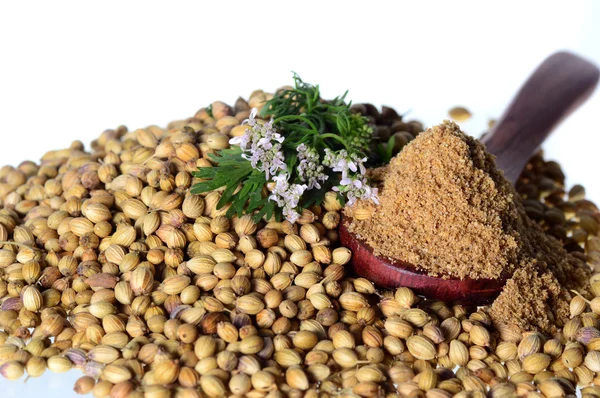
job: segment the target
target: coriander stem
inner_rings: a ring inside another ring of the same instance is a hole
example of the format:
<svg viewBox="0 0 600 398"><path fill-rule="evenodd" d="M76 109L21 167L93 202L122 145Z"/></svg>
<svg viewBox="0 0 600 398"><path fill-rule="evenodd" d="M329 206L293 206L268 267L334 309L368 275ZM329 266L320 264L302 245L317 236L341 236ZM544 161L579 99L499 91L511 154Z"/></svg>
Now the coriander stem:
<svg viewBox="0 0 600 398"><path fill-rule="evenodd" d="M276 123L280 121L290 120L294 120L295 119L300 120L306 123L313 129L315 133L318 133L319 131L314 123L307 118L299 115L286 115L274 119L274 123Z"/></svg>
<svg viewBox="0 0 600 398"><path fill-rule="evenodd" d="M327 134L323 134L319 137L322 139L328 138L332 138L338 141L343 144L346 150L350 151L350 149L344 139L339 136L335 134L329 133L325 133Z"/></svg>

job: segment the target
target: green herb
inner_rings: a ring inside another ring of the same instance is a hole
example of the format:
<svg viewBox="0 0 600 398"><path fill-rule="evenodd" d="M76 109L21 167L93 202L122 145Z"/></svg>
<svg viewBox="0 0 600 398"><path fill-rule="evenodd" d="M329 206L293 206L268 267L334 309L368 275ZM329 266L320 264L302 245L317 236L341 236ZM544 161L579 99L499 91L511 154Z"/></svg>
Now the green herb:
<svg viewBox="0 0 600 398"><path fill-rule="evenodd" d="M227 216L240 215L260 209L254 216L255 222L265 215L269 218L273 215L275 204L262 195L263 188L267 182L264 173L252 168L250 162L241 157L242 151L238 146L228 149L222 150L216 155L209 155L211 159L218 163L218 167L209 167L201 168L194 173L195 177L209 180L195 184L190 191L195 194L212 191L225 187L217 206L218 210L229 203L232 203L226 214ZM243 186L239 187L243 181Z"/></svg>
<svg viewBox="0 0 600 398"><path fill-rule="evenodd" d="M212 118L214 118L214 117L212 109L212 104L211 104L205 108L208 115Z"/></svg>
<svg viewBox="0 0 600 398"><path fill-rule="evenodd" d="M240 144L211 157L217 166L210 168L202 168L193 175L206 180L193 186L192 193L201 193L224 188L217 209L231 203L227 216L254 213L255 221L263 217L280 219L282 215L293 223L305 208L321 204L326 192L336 189L343 203L347 198L349 205L359 199L371 199L377 201L376 190L370 188L364 173L364 164L368 155L378 156L369 152L372 138L372 131L367 118L350 110L350 103L346 103L347 92L329 101L321 99L319 87L304 82L294 73L295 88L280 91L263 106L261 113L262 119L273 118L270 122L255 119L253 112L247 122L248 128L244 136L232 139L232 143ZM390 159L393 140L381 149L383 159Z"/></svg>
<svg viewBox="0 0 600 398"><path fill-rule="evenodd" d="M279 92L262 107L261 116L265 117L272 116L278 131L287 138L284 147L293 148L302 143L309 144L318 150L327 148L334 150L345 149L349 152L363 156L367 153L372 136L372 129L368 124L367 118L350 110L351 103L346 103L345 99L348 92L329 101L321 99L319 85L314 86L302 81L300 77L294 73L295 88L290 89Z"/></svg>
<svg viewBox="0 0 600 398"><path fill-rule="evenodd" d="M377 155L378 159L382 164L386 164L390 162L390 161L394 155L395 136L392 135L388 140L386 144L380 143L377 146Z"/></svg>

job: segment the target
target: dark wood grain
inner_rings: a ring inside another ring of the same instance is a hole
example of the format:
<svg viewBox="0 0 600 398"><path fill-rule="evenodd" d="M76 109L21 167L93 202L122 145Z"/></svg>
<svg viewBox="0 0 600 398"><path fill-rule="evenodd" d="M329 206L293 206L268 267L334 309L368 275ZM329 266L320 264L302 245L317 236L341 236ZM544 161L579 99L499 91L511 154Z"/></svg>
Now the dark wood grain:
<svg viewBox="0 0 600 398"><path fill-rule="evenodd" d="M497 164L511 182L515 183L531 155L535 152L557 124L586 100L593 91L598 81L599 71L595 65L582 58L567 52L559 52L550 56L536 69L523 86L489 135L483 139L488 151L497 156Z"/></svg>
<svg viewBox="0 0 600 398"><path fill-rule="evenodd" d="M515 183L528 160L558 123L584 101L594 90L600 74L598 68L584 59L566 52L559 52L547 58L529 78L490 134L484 140L488 151L497 156L497 163L511 182ZM347 224L351 220L344 218L340 224L339 230L341 243L353 251L352 264L355 272L380 286L391 288L401 286L409 287L428 298L451 302L457 302L472 305L482 305L490 302L501 292L507 277L502 277L496 280L484 279L463 279L431 277L413 265L402 261L393 261L375 256L372 249L348 231Z"/></svg>

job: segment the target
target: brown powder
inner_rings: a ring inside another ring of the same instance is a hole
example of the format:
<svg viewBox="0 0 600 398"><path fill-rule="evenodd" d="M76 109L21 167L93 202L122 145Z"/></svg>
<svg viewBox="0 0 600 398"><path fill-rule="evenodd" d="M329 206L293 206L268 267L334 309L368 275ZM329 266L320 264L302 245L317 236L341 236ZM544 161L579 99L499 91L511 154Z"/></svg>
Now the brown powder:
<svg viewBox="0 0 600 398"><path fill-rule="evenodd" d="M585 292L590 276L590 269L585 262L567 252L558 240L544 232L539 225L526 216L520 203L518 203L524 226L521 230L520 256L523 260L519 267L507 282L501 293L488 310L494 323L509 326L522 331L538 330L550 334L556 332L558 327L562 327L569 318L569 303L572 298L572 290Z"/></svg>
<svg viewBox="0 0 600 398"><path fill-rule="evenodd" d="M497 278L504 271L512 267L516 258L518 234L514 227L517 211L513 200L514 190L496 169L493 158L478 141L462 133L456 124L447 122L423 133L405 147L397 157L392 160L385 176L379 204L370 220L356 221L349 228L372 247L377 255L407 261L435 276L482 278Z"/></svg>
<svg viewBox="0 0 600 398"><path fill-rule="evenodd" d="M584 262L566 252L559 241L545 233L542 228L527 216L520 198L512 186L496 168L494 159L480 142L462 133L456 124L447 121L421 134L403 149L385 170L378 170L372 175L383 181L379 206L372 208L372 216L366 220L353 220L350 230L372 247L377 255L407 261L434 276L462 278L487 278L510 277L502 293L488 310L494 322L523 330L538 330L551 333L568 319L569 311L570 289L582 290L586 285L591 271Z"/></svg>
<svg viewBox="0 0 600 398"><path fill-rule="evenodd" d="M537 330L548 333L553 333L557 325L562 325L568 319L570 295L567 290L561 287L556 278L551 272L543 272L537 269L537 264L533 262L517 270L507 282L502 292L494 302L489 311L491 317L496 324L507 325L522 331L529 330Z"/></svg>

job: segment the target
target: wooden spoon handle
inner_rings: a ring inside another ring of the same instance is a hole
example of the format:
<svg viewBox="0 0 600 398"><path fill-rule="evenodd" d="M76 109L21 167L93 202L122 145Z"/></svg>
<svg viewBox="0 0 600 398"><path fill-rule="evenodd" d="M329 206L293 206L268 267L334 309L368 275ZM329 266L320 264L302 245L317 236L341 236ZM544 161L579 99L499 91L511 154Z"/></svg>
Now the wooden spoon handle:
<svg viewBox="0 0 600 398"><path fill-rule="evenodd" d="M586 100L593 91L599 79L600 72L595 65L584 59L568 52L559 52L550 56L536 69L523 86L489 135L482 138L488 151L496 156L497 165L511 182L515 183L531 156L539 147L546 137L559 122Z"/></svg>

